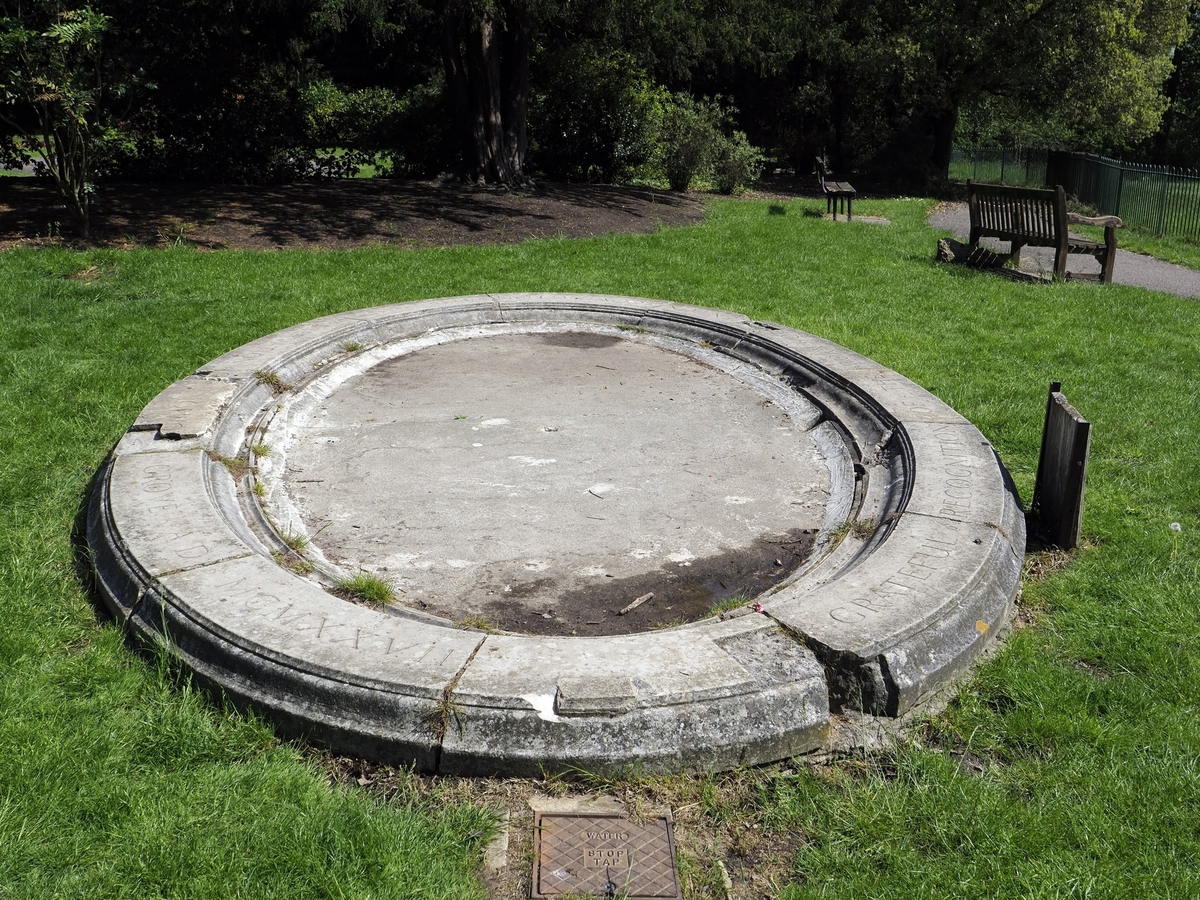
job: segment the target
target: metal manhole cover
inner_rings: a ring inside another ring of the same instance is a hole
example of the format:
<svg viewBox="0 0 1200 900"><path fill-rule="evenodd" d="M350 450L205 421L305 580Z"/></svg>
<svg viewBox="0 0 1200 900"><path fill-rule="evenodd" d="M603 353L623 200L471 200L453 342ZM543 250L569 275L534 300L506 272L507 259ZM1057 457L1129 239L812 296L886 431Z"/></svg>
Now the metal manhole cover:
<svg viewBox="0 0 1200 900"><path fill-rule="evenodd" d="M532 897L536 900L567 895L606 896L606 885L611 885L607 895L631 899L679 900L682 896L675 864L673 831L670 820L664 816L642 824L614 816L586 815L539 814L535 820L535 867Z"/></svg>

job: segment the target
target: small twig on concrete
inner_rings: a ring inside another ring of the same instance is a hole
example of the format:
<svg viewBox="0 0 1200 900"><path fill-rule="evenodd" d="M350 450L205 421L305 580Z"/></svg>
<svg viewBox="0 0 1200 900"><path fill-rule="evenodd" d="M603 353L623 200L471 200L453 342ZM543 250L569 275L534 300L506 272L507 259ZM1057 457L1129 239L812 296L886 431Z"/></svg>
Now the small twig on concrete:
<svg viewBox="0 0 1200 900"><path fill-rule="evenodd" d="M653 598L654 594L652 591L637 598L625 607L619 611L618 615L624 615L630 612Z"/></svg>

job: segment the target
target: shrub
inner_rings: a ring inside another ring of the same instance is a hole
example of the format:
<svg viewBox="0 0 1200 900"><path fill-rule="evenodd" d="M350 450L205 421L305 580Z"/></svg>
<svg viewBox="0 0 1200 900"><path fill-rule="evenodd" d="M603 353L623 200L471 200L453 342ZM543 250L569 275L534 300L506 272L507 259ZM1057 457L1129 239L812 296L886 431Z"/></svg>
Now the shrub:
<svg viewBox="0 0 1200 900"><path fill-rule="evenodd" d="M611 183L630 180L650 159L667 94L664 89L652 85L645 72L629 55L602 53L587 43L552 52L536 61L536 82L545 86L532 97L530 116L530 165L551 179Z"/></svg>
<svg viewBox="0 0 1200 900"><path fill-rule="evenodd" d="M658 150L661 168L672 191L686 191L695 177L707 171L711 164L714 150L722 136L720 128L723 116L718 100L698 100L685 93L675 93L664 110Z"/></svg>
<svg viewBox="0 0 1200 900"><path fill-rule="evenodd" d="M716 151L713 166L714 179L717 189L720 193L729 195L754 184L761 174L764 158L759 149L750 144L744 132L736 130L727 138L722 135Z"/></svg>
<svg viewBox="0 0 1200 900"><path fill-rule="evenodd" d="M686 93L677 93L671 97L663 111L656 157L661 175L665 177L671 190L686 191L696 177L710 177L722 193L730 194L755 182L760 175L763 163L763 154L749 143L744 133L732 128L735 108L722 106L720 97L697 100Z"/></svg>

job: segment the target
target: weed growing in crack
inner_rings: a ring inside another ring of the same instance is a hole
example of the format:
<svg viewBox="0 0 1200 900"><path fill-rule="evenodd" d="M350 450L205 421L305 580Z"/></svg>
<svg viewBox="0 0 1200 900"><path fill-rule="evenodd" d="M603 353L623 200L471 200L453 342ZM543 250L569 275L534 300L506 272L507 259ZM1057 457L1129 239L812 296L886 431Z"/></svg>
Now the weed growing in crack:
<svg viewBox="0 0 1200 900"><path fill-rule="evenodd" d="M844 538L849 535L861 540L866 540L874 534L877 526L874 518L859 520L849 520L844 522L831 532L831 537L835 543L839 543Z"/></svg>
<svg viewBox="0 0 1200 900"><path fill-rule="evenodd" d="M290 531L277 533L280 539L290 551L297 554L301 554L306 549L310 542L309 537Z"/></svg>
<svg viewBox="0 0 1200 900"><path fill-rule="evenodd" d="M708 616L716 616L742 608L750 605L753 599L742 593L737 593L722 600L714 601L709 610Z"/></svg>
<svg viewBox="0 0 1200 900"><path fill-rule="evenodd" d="M276 373L265 370L259 370L253 373L259 383L271 389L272 393L277 395L290 390L290 386Z"/></svg>
<svg viewBox="0 0 1200 900"><path fill-rule="evenodd" d="M392 585L385 580L364 572L338 582L338 587L360 600L381 605L385 605L393 602L395 598L395 591Z"/></svg>
<svg viewBox="0 0 1200 900"><path fill-rule="evenodd" d="M311 574L314 570L314 565L302 556L291 552L275 551L272 555L273 560L282 567L297 574L304 575Z"/></svg>
<svg viewBox="0 0 1200 900"><path fill-rule="evenodd" d="M426 726L435 740L440 743L444 740L452 720L461 732L462 710L453 700L451 688L447 687L442 696L433 709L426 713L423 719Z"/></svg>
<svg viewBox="0 0 1200 900"><path fill-rule="evenodd" d="M223 465L234 479L239 479L246 474L250 467L246 461L238 457L231 457L222 455L212 450L205 450L206 454L210 459Z"/></svg>

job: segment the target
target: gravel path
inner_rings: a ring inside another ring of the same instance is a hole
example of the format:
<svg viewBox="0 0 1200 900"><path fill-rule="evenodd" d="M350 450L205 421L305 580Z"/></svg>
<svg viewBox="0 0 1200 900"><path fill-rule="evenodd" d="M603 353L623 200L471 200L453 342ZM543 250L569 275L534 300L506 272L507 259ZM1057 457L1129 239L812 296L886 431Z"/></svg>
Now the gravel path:
<svg viewBox="0 0 1200 900"><path fill-rule="evenodd" d="M1187 298L1200 299L1200 272L1142 255L1119 249L1113 272L1114 283L1143 287ZM957 239L965 241L969 235L970 225L968 209L966 203L944 203L935 208L929 219L932 228L951 232ZM1021 269L1049 275L1053 269L1054 251L1050 248L1037 248L1027 247L1022 250ZM1099 264L1089 255L1071 255L1068 260L1068 272L1099 273ZM985 239L982 243L1007 252L1008 243Z"/></svg>

